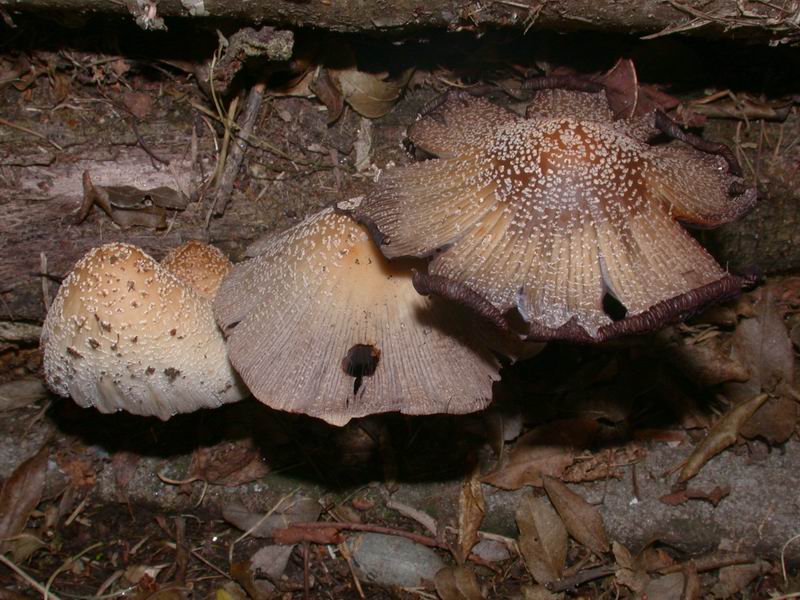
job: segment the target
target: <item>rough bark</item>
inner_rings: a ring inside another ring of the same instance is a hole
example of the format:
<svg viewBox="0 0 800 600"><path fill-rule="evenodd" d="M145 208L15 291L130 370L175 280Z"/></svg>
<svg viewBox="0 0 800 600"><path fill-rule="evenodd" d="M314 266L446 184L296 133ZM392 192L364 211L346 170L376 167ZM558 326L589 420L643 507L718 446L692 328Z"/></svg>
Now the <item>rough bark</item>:
<svg viewBox="0 0 800 600"><path fill-rule="evenodd" d="M95 0L0 0L0 6L10 11L55 11L68 14L72 18L100 13L131 13L145 27L160 27L160 17L213 17L290 26L316 27L336 31L386 31L404 33L429 27L455 29L485 25L522 28L613 31L642 35L678 31L690 31L697 35L717 37L734 29L739 37L767 40L781 40L798 33L790 21L792 14L772 4L752 1L736 3L725 0L700 1L627 0L612 2L597 2L593 0L507 0L485 1L445 0L379 0L362 2L267 0L251 2L231 2L227 0L160 0L157 5L157 14L150 13L149 3L142 0L129 0L125 2L101 2Z"/></svg>

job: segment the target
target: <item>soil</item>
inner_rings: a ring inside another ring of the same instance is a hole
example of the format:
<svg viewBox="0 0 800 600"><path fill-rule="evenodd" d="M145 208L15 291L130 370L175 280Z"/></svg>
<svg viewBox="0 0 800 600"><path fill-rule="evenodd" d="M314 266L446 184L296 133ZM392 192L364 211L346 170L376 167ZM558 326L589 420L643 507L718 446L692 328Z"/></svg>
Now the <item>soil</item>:
<svg viewBox="0 0 800 600"><path fill-rule="evenodd" d="M32 507L16 531L39 539L35 552L0 547L32 579L63 598L102 597L292 598L551 597L535 585L530 557L518 555L491 563L467 561L481 588L455 595L445 584L402 590L360 579L337 539L300 540L272 588L247 562L275 540L243 534L224 514L235 503L259 518L295 495L320 501L321 521L374 526L425 538L453 568L465 519L464 482L479 472L486 510L477 521L485 538L523 544L516 513L525 497L549 498L543 487L547 475L563 481L587 503L570 505L600 516L606 536L633 552L638 562L627 564L618 549L595 553L574 530L557 581L570 597L642 597L638 583L652 585L676 571L687 590L696 577L709 598L796 593L798 488L797 389L793 370L780 372L768 387L747 388L765 361L795 363L800 342L800 303L797 175L800 158L796 49L667 36L649 42L616 34L524 34L518 30L419 32L403 39L296 29L293 37L296 56L323 47L298 74L264 60L247 61L215 103L202 74L218 44L217 31L176 20L167 33L144 32L115 18L90 18L81 30L26 15L0 46L0 316L6 325L36 326L73 263L92 246L116 240L137 244L158 258L186 239L204 239L240 261L250 244L334 202L366 193L379 170L416 160L403 135L424 105L448 88L467 88L517 110L529 99L520 82L556 66L586 73L609 68L621 55L635 59L641 82L666 90L682 102L680 116L736 150L749 184L757 185L762 197L754 213L721 229L696 234L733 271L754 267L769 276L758 290L689 322L652 335L593 348L552 344L538 356L505 368L490 411L463 417L371 417L337 429L306 417L273 412L254 400L162 421L119 414L105 416L44 392L28 406L0 411L0 480ZM121 227L97 206L78 223L84 170L98 186L176 187L190 199L185 209L166 209L167 228ZM320 68L352 70L406 82L384 116L368 119L349 104L332 124L333 105L325 106L300 77ZM210 217L217 199L210 181L225 141L225 108L260 81L267 81L265 96L223 215ZM732 410L765 391L771 399L716 457L706 456L698 477L680 484L675 473ZM35 333L0 339L0 385L42 375ZM39 495L18 483L20 466L43 447L50 449ZM36 597L37 591L0 564L0 598ZM735 347L754 322L763 336L764 355L736 355ZM701 107L734 98L733 118L706 117ZM545 456L525 450L535 432L544 434ZM786 111L781 118L759 119L751 106ZM522 476L512 468L515 460L538 474ZM568 437L585 429L594 433L580 443ZM219 34L230 37L236 26L222 21Z"/></svg>

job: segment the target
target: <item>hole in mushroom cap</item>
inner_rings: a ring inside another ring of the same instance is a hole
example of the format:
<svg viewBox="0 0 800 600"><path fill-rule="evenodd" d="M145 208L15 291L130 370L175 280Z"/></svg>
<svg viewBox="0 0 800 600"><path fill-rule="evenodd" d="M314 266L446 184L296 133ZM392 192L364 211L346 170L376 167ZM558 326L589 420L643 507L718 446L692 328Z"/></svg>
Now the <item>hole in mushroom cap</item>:
<svg viewBox="0 0 800 600"><path fill-rule="evenodd" d="M627 315L628 311L624 304L617 299L614 295L607 291L603 294L602 303L602 307L605 314L613 321L622 321Z"/></svg>
<svg viewBox="0 0 800 600"><path fill-rule="evenodd" d="M363 383L363 378L372 376L376 370L380 359L381 353L376 346L368 344L355 344L346 353L341 365L344 372L350 376L355 378L353 393L355 396Z"/></svg>

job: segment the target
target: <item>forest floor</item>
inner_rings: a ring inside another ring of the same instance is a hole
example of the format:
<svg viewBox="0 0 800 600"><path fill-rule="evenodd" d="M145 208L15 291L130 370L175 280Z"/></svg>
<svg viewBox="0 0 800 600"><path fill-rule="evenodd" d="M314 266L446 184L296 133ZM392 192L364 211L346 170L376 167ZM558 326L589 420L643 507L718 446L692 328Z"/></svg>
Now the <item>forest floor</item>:
<svg viewBox="0 0 800 600"><path fill-rule="evenodd" d="M800 598L800 458L798 390L795 371L800 345L800 246L795 247L800 127L791 73L799 61L796 52L667 39L649 45L620 38L586 34L578 48L571 36L437 35L405 45L304 31L295 35L295 63L248 63L219 94L210 94L206 63L225 59L211 30L186 43L191 31L150 34L103 22L78 34L50 23L22 22L0 49L0 312L0 598L281 598L650 598ZM105 416L48 393L42 380L38 327L62 277L86 250L105 241L131 241L157 257L186 239L204 239L239 261L252 241L295 224L322 206L363 193L380 169L413 160L403 142L405 130L425 103L450 88L471 89L515 109L527 102L524 79L560 65L590 73L610 68L621 55L635 58L642 81L675 94L674 116L730 143L764 197L756 215L717 234L699 233L726 265L759 265L768 275L758 288L681 324L650 335L589 348L552 343L532 358L504 368L491 409L470 416L368 417L338 429L306 417L273 411L253 400L161 421L118 414ZM101 186L171 187L185 197L182 207L125 206L144 220L126 228L118 209L95 207L78 223L84 170ZM255 119L247 124L239 112L262 79L268 83ZM236 136L246 139L241 163L233 160Z"/></svg>

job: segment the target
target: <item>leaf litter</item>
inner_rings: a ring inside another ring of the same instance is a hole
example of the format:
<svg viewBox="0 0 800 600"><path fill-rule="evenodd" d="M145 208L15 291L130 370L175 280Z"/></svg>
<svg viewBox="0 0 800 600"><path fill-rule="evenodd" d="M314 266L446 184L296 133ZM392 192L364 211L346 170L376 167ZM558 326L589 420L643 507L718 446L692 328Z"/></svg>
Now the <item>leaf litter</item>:
<svg viewBox="0 0 800 600"><path fill-rule="evenodd" d="M6 478L0 496L0 538L14 565L39 583L74 596L126 595L139 599L187 597L189 583L220 600L278 597L322 597L332 589L335 597L493 598L627 597L696 598L703 592L721 598L744 592L773 575L776 566L754 557L725 553L690 556L655 542L636 552L610 537L603 523L602 507L585 501L580 483L627 477L633 465L644 461L652 444L678 444L690 457L677 479L689 480L719 453L758 439L775 448L795 434L798 414L794 369L800 299L797 283L774 282L737 302L665 331L649 348L634 342L597 351L558 348L545 351L541 365L521 366L507 378L508 395L531 399L511 412L493 437L474 422L441 443L446 452L427 455L412 466L403 464L420 431L414 430L397 452L400 469L435 479L442 473L459 475L458 511L453 520L438 522L420 506L408 506L404 514L393 511L389 500L359 480L361 495L350 502L359 518L342 508L349 504L346 496L323 502L298 496L273 510L230 503L222 508L223 523L205 512L201 496L198 511L185 517L134 506L103 507L82 494L98 485L99 462L59 449L53 456L70 485L45 491L48 457L44 449ZM443 67L417 74L406 68L364 70L349 47L331 65L317 60L320 49L271 91L273 100L294 96L326 106L328 120L344 128L344 113L351 109L366 119L376 119L399 107L402 95L417 87L471 86L470 80ZM363 580L346 543L364 535L384 536L429 548L447 565L419 590L394 590ZM203 481L209 486L245 487L273 474L277 461L266 463L260 439L198 442L176 482ZM109 91L132 113L143 120L157 110L146 88L136 84L133 62L117 57L89 68L83 55L73 54L76 73ZM353 455L347 432L334 439L326 430L324 450L316 454L301 435L276 426L265 437L286 442L283 451L321 479L343 477L334 467L363 467ZM488 531L493 489L521 490L515 512L517 539L497 539ZM613 84L622 111L674 107L674 98L648 86L633 106L623 104L632 84L621 65ZM708 487L681 485L660 500L673 506L701 499L711 511L728 497L729 486ZM110 455L115 484L122 499L145 461L125 444ZM160 210L140 222L126 222L118 190L97 186L95 201L119 224L163 229L166 223ZM35 92L42 57L22 57L8 67L19 91ZM46 57L54 101L63 102L82 78L63 77L64 55ZM457 445L473 435L497 450L498 465L485 458L476 471ZM506 90L522 93L518 74L538 69L517 65L497 77ZM510 549L496 566L477 551L488 540ZM31 582L0 567L0 581L24 588ZM445 453L454 453L462 468L445 470ZM357 451L372 456L377 446L362 441ZM705 436L690 453L688 444L706 429ZM324 143L303 149L324 156ZM285 167L303 165L284 152ZM337 454L328 463L321 454Z"/></svg>

